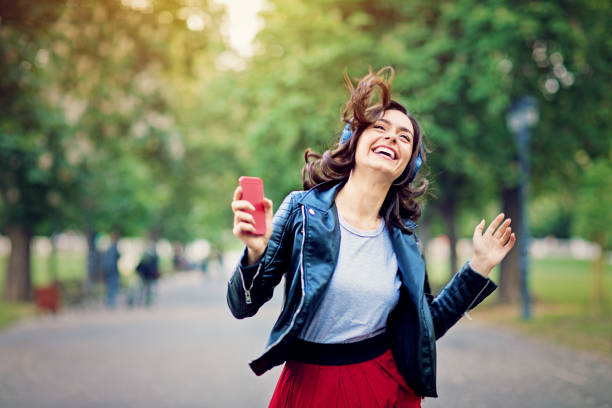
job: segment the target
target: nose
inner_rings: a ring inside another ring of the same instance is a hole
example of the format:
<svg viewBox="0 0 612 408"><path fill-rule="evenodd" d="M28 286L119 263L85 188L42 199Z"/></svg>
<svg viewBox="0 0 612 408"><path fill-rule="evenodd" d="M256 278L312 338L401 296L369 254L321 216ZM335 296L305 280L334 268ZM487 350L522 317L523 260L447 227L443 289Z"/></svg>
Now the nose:
<svg viewBox="0 0 612 408"><path fill-rule="evenodd" d="M389 140L396 141L397 136L395 134L387 132L385 132L384 140Z"/></svg>

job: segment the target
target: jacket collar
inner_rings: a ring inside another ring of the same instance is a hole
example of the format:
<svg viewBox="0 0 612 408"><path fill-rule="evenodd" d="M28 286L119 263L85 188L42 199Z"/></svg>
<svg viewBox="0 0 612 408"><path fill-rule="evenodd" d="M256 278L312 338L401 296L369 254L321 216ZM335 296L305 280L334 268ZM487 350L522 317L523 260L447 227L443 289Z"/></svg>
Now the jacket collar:
<svg viewBox="0 0 612 408"><path fill-rule="evenodd" d="M322 183L305 192L305 193L298 201L298 203L323 211L329 210L334 204L335 197L344 184L346 183L347 179L344 179L339 182L334 180Z"/></svg>
<svg viewBox="0 0 612 408"><path fill-rule="evenodd" d="M298 201L299 204L322 211L328 211L334 204L335 197L339 191L344 185L348 179L345 178L338 182L334 180L319 184L304 193ZM413 230L418 226L415 222L409 219L403 219L404 226L411 231Z"/></svg>

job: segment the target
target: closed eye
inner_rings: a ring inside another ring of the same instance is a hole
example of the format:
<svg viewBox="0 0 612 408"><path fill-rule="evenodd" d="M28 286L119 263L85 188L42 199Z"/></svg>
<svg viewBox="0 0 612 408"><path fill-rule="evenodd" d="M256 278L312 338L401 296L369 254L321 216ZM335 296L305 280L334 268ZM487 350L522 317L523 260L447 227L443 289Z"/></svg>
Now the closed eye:
<svg viewBox="0 0 612 408"><path fill-rule="evenodd" d="M407 135L403 134L399 136L401 137L399 138L401 138L405 141L407 142L411 142L411 138Z"/></svg>

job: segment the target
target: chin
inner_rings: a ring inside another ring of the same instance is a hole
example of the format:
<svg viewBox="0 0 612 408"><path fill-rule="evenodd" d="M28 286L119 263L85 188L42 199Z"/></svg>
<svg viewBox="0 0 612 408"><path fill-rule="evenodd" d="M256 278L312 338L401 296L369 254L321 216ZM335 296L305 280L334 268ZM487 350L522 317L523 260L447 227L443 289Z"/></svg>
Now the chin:
<svg viewBox="0 0 612 408"><path fill-rule="evenodd" d="M391 183L401 175L401 173L397 174L397 172L387 166L380 164L375 164L368 165L366 172L370 173L375 173L381 178L385 179Z"/></svg>

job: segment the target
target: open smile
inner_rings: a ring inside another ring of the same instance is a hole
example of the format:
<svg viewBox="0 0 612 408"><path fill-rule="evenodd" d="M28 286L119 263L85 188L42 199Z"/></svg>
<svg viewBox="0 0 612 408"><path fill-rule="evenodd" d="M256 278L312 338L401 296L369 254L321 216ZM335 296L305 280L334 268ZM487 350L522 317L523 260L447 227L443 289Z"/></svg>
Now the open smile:
<svg viewBox="0 0 612 408"><path fill-rule="evenodd" d="M396 160L398 156L398 152L393 148L385 145L378 145L378 146L373 147L372 152L385 158L388 160Z"/></svg>

